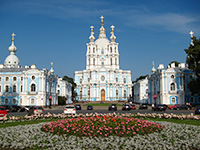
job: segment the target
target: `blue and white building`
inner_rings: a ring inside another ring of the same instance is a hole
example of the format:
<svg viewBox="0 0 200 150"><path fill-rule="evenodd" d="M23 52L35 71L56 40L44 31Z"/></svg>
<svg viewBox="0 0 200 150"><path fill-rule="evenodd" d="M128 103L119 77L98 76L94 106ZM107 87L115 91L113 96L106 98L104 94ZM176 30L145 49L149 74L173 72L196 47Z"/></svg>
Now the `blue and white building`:
<svg viewBox="0 0 200 150"><path fill-rule="evenodd" d="M110 40L107 39L106 34L106 30L103 25L104 21L103 22L103 15L101 18L101 26L99 30L99 36L97 40L95 40L93 29L95 27L91 26L91 34L89 38L90 42L87 44L86 61L86 70L80 71L75 71L75 82L77 85L76 91L78 95L77 100L94 101L109 101L124 100L128 100L128 99L132 93L131 92L132 83L131 78L131 71L127 70L121 70L119 67L119 56L118 43L115 42L116 38L114 34L114 27L112 24L111 29L112 27L111 33Z"/></svg>
<svg viewBox="0 0 200 150"><path fill-rule="evenodd" d="M66 82L68 81L62 81L58 76L54 75L53 64L51 62L51 70L43 69L39 69L34 65L22 67L18 58L15 54L17 49L14 43L14 38L15 34L12 34L12 45L7 49L10 51L10 55L8 55L4 62L4 64L0 64L0 105L20 105L24 106L29 105L48 106L50 102L49 99L51 96L51 105L58 105L58 96L66 96L68 103L71 102L71 85Z"/></svg>

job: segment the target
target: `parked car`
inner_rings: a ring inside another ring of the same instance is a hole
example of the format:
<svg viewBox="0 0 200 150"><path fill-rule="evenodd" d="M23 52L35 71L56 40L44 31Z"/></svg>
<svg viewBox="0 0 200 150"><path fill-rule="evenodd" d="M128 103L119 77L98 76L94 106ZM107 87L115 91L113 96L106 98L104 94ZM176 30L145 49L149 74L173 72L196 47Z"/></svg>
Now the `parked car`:
<svg viewBox="0 0 200 150"><path fill-rule="evenodd" d="M190 110L190 107L189 106L185 104L182 104L174 108L176 110Z"/></svg>
<svg viewBox="0 0 200 150"><path fill-rule="evenodd" d="M8 112L16 112L17 110L18 109L11 107L13 106L7 105L2 105L6 110Z"/></svg>
<svg viewBox="0 0 200 150"><path fill-rule="evenodd" d="M197 105L195 108L195 114L200 114L200 105Z"/></svg>
<svg viewBox="0 0 200 150"><path fill-rule="evenodd" d="M124 104L123 103L122 110L131 110L131 108L129 104Z"/></svg>
<svg viewBox="0 0 200 150"><path fill-rule="evenodd" d="M76 114L76 110L75 106L71 105L66 105L64 109L64 114Z"/></svg>
<svg viewBox="0 0 200 150"><path fill-rule="evenodd" d="M30 115L43 114L44 114L44 109L42 107L36 106L32 106L29 108L28 115Z"/></svg>
<svg viewBox="0 0 200 150"><path fill-rule="evenodd" d="M141 105L140 103L139 109L148 109L148 107L146 103L142 103Z"/></svg>
<svg viewBox="0 0 200 150"><path fill-rule="evenodd" d="M8 114L7 113L7 112L5 108L6 107L0 106L0 117L2 117Z"/></svg>
<svg viewBox="0 0 200 150"><path fill-rule="evenodd" d="M81 110L81 105L80 104L76 104L75 106L76 110Z"/></svg>
<svg viewBox="0 0 200 150"><path fill-rule="evenodd" d="M116 104L112 104L110 105L109 105L108 109L109 111L113 110L116 111L117 109L117 108Z"/></svg>
<svg viewBox="0 0 200 150"><path fill-rule="evenodd" d="M11 106L17 110L17 112L24 112L25 110L25 108L21 106L15 105L13 105Z"/></svg>
<svg viewBox="0 0 200 150"><path fill-rule="evenodd" d="M168 107L164 104L159 104L154 107L152 107L152 110L154 111L158 110L156 111L165 111L167 108Z"/></svg>
<svg viewBox="0 0 200 150"><path fill-rule="evenodd" d="M87 106L87 110L93 110L93 106L89 105Z"/></svg>
<svg viewBox="0 0 200 150"><path fill-rule="evenodd" d="M170 106L167 108L172 110L177 107L181 105L179 104L175 104L175 105Z"/></svg>
<svg viewBox="0 0 200 150"><path fill-rule="evenodd" d="M26 106L24 107L27 112L28 112L31 106Z"/></svg>
<svg viewBox="0 0 200 150"><path fill-rule="evenodd" d="M132 110L137 108L135 106L134 104L130 104L130 107Z"/></svg>

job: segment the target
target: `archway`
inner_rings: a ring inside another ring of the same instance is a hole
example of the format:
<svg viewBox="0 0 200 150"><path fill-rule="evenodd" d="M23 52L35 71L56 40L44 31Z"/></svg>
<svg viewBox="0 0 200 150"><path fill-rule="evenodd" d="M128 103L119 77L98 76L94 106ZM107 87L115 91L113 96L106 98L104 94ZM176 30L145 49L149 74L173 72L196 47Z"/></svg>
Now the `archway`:
<svg viewBox="0 0 200 150"><path fill-rule="evenodd" d="M101 91L101 101L105 101L105 90L103 88Z"/></svg>

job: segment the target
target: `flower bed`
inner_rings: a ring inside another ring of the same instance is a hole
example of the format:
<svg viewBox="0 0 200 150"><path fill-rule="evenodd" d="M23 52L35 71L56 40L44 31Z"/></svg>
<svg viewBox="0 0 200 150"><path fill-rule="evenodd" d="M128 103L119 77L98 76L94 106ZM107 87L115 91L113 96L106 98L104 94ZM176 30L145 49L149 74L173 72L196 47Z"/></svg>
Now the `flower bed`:
<svg viewBox="0 0 200 150"><path fill-rule="evenodd" d="M164 129L160 133L156 132L146 135L141 135L137 134L136 136L130 137L124 137L112 136L101 138L103 137L83 137L83 138L75 136L71 136L67 137L41 131L41 127L45 124L43 123L31 125L19 126L3 128L0 129L0 149L27 149L31 150L33 149L37 150L38 149L48 149L55 150L72 149L76 150L89 149L96 149L100 150L111 149L119 150L126 149L135 149L139 150L150 149L162 150L166 149L171 150L179 149L181 150L185 150L189 149L194 150L200 149L200 126L193 126L189 125L179 124L164 122L156 122L165 125Z"/></svg>
<svg viewBox="0 0 200 150"><path fill-rule="evenodd" d="M134 136L137 134L144 135L155 132L160 132L164 127L164 125L160 125L153 122L146 121L131 117L132 118L126 117L120 117L118 116L112 117L109 115L103 115L105 116L86 117L82 117L67 119L63 120L53 121L44 125L43 124L42 131L60 135L71 136L69 135L80 136L94 136L92 137L98 136L105 137L110 136L129 137Z"/></svg>

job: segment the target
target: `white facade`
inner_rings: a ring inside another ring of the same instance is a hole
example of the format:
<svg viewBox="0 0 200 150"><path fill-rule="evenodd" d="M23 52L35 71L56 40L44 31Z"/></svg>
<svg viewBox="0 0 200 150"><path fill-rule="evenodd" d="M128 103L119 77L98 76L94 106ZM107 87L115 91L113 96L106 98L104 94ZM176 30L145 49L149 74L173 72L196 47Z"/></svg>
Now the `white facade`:
<svg viewBox="0 0 200 150"><path fill-rule="evenodd" d="M148 81L147 76L145 79L141 80L137 81L139 82L134 83L134 102L137 103L147 103L148 101L147 102L148 98Z"/></svg>
<svg viewBox="0 0 200 150"><path fill-rule="evenodd" d="M132 84L131 79L131 71L126 71L119 69L119 58L118 43L115 42L116 38L114 34L114 26L111 26L112 30L110 38L110 41L107 39L105 29L103 25L103 17L101 17L101 27L99 30L99 38L95 41L94 33L93 30L94 26L91 26L91 35L89 38L90 42L87 44L86 61L86 70L80 71L75 71L75 82L77 85L76 91L78 95L77 100L96 101L107 101L126 100L130 97L131 93L131 88Z"/></svg>
<svg viewBox="0 0 200 150"><path fill-rule="evenodd" d="M71 93L68 91L71 91L71 85L67 83L64 81L58 80L58 78L54 73L53 67L53 63L51 64L51 68L49 71L46 69L39 69L34 65L22 67L18 58L15 54L15 53L17 49L14 44L14 37L15 35L13 33L12 44L8 49L10 51L10 55L5 59L4 64L0 64L0 105L21 105L25 106L27 105L48 106L50 103L49 99L51 96L51 105L57 105L58 103L58 96L60 96L57 92L58 90L57 84L59 83L60 85L65 84L65 86L63 86L59 87L60 91L64 91L62 94L62 96L65 95L71 103Z"/></svg>

